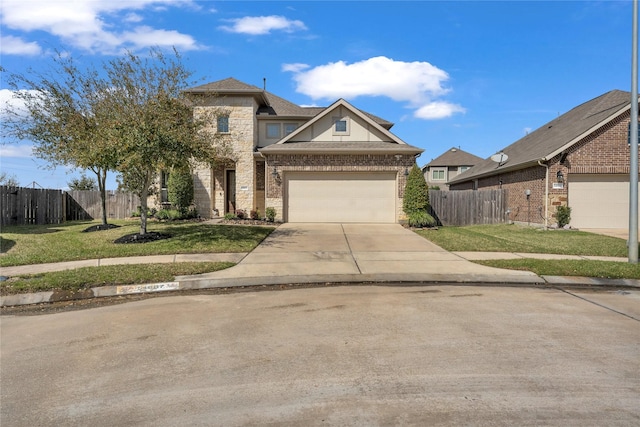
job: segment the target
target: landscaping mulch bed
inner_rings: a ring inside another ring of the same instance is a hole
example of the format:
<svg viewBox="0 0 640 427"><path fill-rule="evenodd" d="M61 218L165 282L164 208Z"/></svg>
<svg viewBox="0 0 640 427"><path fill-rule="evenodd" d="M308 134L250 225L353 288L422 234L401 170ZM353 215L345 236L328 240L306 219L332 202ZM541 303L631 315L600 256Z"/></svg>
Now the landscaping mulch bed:
<svg viewBox="0 0 640 427"><path fill-rule="evenodd" d="M82 230L82 232L94 232L107 230L120 227L119 225L111 224L98 224L100 225L95 225Z"/></svg>
<svg viewBox="0 0 640 427"><path fill-rule="evenodd" d="M265 226L269 226L273 227L282 224L281 222L272 222L265 220L241 219L225 219L220 222L220 224L231 225L250 225Z"/></svg>
<svg viewBox="0 0 640 427"><path fill-rule="evenodd" d="M139 233L129 234L121 237L115 240L114 243L119 244L144 243L146 243L166 239L170 238L172 236L170 234L155 232L148 232L144 235L140 235Z"/></svg>

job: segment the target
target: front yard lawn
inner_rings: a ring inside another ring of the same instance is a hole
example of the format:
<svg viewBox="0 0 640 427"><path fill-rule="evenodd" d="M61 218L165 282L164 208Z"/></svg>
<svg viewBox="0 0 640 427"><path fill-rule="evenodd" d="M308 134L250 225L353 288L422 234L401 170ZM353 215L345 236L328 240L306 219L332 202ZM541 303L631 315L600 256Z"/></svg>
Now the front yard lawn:
<svg viewBox="0 0 640 427"><path fill-rule="evenodd" d="M273 231L274 227L220 225L197 222L149 222L147 231L169 234L171 238L140 244L117 244L113 242L120 237L139 231L139 221L129 220L115 220L110 222L121 227L95 232L81 232L98 222L72 222L59 225L27 226L3 227L0 242L1 249L0 266L11 266L91 259L134 256L195 253L249 252Z"/></svg>
<svg viewBox="0 0 640 427"><path fill-rule="evenodd" d="M521 226L513 225L483 225L459 227L442 227L437 230L418 230L417 233L441 247L449 251L513 252L597 256L627 257L628 253L625 241L617 238L572 230L545 230Z"/></svg>
<svg viewBox="0 0 640 427"><path fill-rule="evenodd" d="M462 227L442 227L437 230L416 230L418 234L447 250L461 252L503 252L536 253L595 256L628 257L626 240L596 234L571 230L543 230L515 225L479 225ZM621 279L640 279L640 265L621 262L583 260L543 260L526 258L510 260L486 260L474 262L492 267L531 271L538 275L559 276L577 276Z"/></svg>
<svg viewBox="0 0 640 427"><path fill-rule="evenodd" d="M56 290L75 291L83 290L101 286L140 284L173 281L175 276L190 275L212 272L231 267L235 263L223 262L180 262L182 263L158 264L119 265L95 267L87 267L71 270L13 277L0 283L0 295Z"/></svg>

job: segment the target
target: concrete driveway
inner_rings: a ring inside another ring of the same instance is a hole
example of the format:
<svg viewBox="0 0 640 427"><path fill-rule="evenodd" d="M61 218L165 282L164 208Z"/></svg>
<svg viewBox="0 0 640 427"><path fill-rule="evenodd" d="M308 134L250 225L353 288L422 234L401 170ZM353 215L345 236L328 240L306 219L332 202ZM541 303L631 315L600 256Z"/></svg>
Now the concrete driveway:
<svg viewBox="0 0 640 427"><path fill-rule="evenodd" d="M159 298L96 309L40 316L2 317L1 342L0 425L5 426L337 426L637 426L640 419L640 303L640 291L573 294L554 289L398 285L394 286L320 287L279 292L245 292L226 295L194 295Z"/></svg>
<svg viewBox="0 0 640 427"><path fill-rule="evenodd" d="M241 281L249 285L286 283L388 281L473 282L496 283L544 283L542 279L530 272L496 269L475 264L455 254L449 252L397 224L297 224L286 223L279 227L235 267L209 274L178 278L181 288L227 286L232 281Z"/></svg>

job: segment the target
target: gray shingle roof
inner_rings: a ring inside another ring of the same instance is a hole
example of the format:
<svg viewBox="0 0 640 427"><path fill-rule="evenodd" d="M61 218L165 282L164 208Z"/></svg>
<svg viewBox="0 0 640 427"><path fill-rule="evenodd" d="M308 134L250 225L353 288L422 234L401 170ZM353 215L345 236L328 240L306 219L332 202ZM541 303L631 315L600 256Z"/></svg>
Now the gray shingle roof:
<svg viewBox="0 0 640 427"><path fill-rule="evenodd" d="M432 160L423 167L442 166L473 166L484 160L480 157L455 147L453 147L438 157Z"/></svg>
<svg viewBox="0 0 640 427"><path fill-rule="evenodd" d="M548 160L550 155L569 144L592 129L630 106L630 93L618 90L613 90L580 105L544 125L502 150L508 156L508 160L500 165L489 158L485 159L464 173L452 179L449 183L459 183L480 177L498 174L506 170L512 170L526 167L542 159Z"/></svg>
<svg viewBox="0 0 640 427"><path fill-rule="evenodd" d="M308 119L314 117L326 109L326 107L302 107L258 87L240 81L234 78L225 79L190 88L184 92L194 94L214 93L221 96L238 95L253 95L262 102L256 114L272 115L287 118L299 118ZM370 113L362 112L384 128L390 129L394 124Z"/></svg>

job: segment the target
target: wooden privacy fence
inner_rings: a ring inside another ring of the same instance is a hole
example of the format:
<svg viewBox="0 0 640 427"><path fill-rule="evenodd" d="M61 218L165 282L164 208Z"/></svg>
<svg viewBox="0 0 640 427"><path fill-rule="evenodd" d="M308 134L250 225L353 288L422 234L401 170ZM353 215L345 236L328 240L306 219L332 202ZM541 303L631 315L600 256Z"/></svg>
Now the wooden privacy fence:
<svg viewBox="0 0 640 427"><path fill-rule="evenodd" d="M73 190L66 193L68 195L67 199L66 220L81 220L100 219L102 215L100 191L87 191ZM139 197L130 193L124 193L111 191L107 191L106 196L106 206L107 218L112 219L121 219L129 217L135 212L140 204Z"/></svg>
<svg viewBox="0 0 640 427"><path fill-rule="evenodd" d="M67 192L60 190L0 186L0 226L15 225L58 224L67 221L101 219L101 200L99 191L71 191ZM120 193L107 191L107 218L112 219L120 219L129 217L140 205L138 196L128 193Z"/></svg>
<svg viewBox="0 0 640 427"><path fill-rule="evenodd" d="M1 219L0 223L2 226L11 225L46 224L58 224L64 221L65 213L65 206L63 193L61 190L39 189L16 187L0 186L0 203Z"/></svg>
<svg viewBox="0 0 640 427"><path fill-rule="evenodd" d="M432 213L440 225L460 226L482 224L494 224L506 222L507 198L507 189L497 189L495 190L468 190L452 191L430 190L429 197Z"/></svg>

